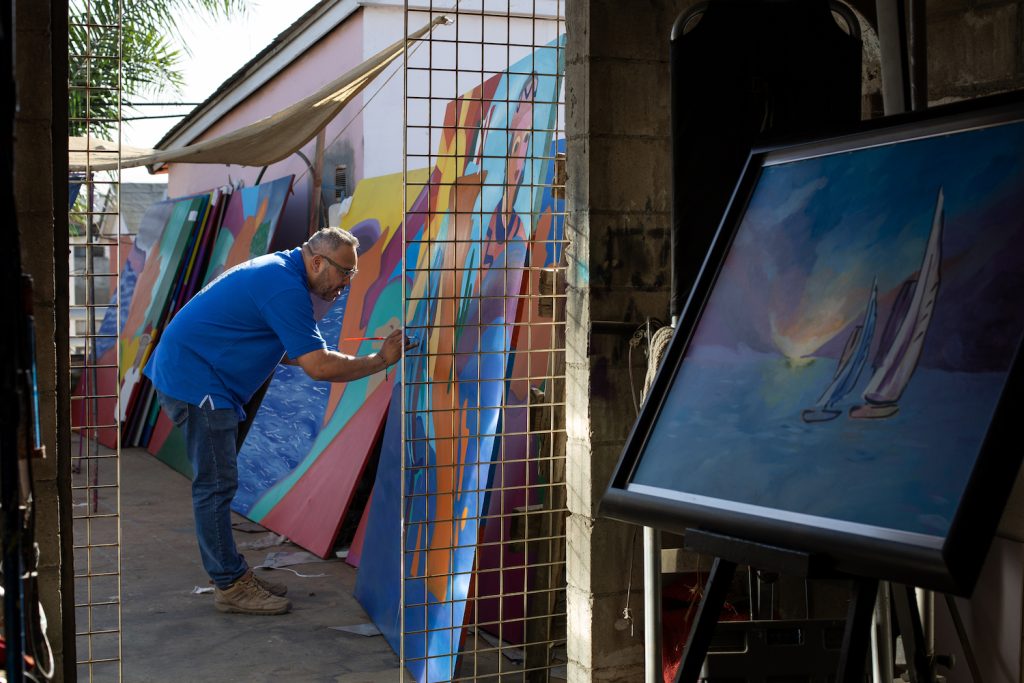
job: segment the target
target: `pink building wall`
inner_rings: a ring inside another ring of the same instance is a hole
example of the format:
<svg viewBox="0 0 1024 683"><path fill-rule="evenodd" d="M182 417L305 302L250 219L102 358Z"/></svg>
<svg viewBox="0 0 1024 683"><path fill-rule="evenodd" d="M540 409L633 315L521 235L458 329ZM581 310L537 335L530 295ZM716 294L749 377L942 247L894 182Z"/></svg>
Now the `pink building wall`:
<svg viewBox="0 0 1024 683"><path fill-rule="evenodd" d="M266 83L191 142L198 142L230 132L275 113L312 93L359 64L363 58L363 9L358 9ZM289 198L272 249L288 248L303 242L309 222L312 174L304 159L295 154L268 167L262 178L263 182L294 174L293 194ZM175 197L207 191L218 186L243 182L247 186L253 186L262 168L236 165L169 163L168 196ZM364 148L362 108L363 98L361 93L326 128L325 148L341 149L349 167L350 189L362 174ZM312 164L315 160L315 138L300 150Z"/></svg>

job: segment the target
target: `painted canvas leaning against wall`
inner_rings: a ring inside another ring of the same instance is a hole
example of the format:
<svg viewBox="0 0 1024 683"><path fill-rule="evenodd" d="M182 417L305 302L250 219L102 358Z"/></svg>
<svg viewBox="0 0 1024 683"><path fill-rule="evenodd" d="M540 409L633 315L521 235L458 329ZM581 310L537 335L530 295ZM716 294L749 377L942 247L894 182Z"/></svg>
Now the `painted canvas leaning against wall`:
<svg viewBox="0 0 1024 683"><path fill-rule="evenodd" d="M1016 368L1024 327L1024 261L1019 246L1024 238L1024 107L1014 106L936 118L848 138L755 155L670 351L655 394L633 434L605 504L612 516L632 517L648 503L675 510L679 527L689 523L847 559L864 554L882 577L891 574L959 592L969 592L1020 462L1019 448L999 449L994 435L1007 428L999 413L1017 394ZM971 532L985 537L977 548L966 541Z"/></svg>

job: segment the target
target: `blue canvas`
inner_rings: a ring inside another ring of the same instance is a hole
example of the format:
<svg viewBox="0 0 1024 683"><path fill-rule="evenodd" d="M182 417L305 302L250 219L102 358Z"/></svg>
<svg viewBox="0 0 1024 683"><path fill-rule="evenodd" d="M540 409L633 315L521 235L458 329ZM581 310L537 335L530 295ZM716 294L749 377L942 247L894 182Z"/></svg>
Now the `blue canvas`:
<svg viewBox="0 0 1024 683"><path fill-rule="evenodd" d="M238 490L232 504L232 509L246 516L262 494L291 472L308 452L321 431L331 389L331 382L312 380L301 367L291 365L279 365L257 412L238 456ZM330 349L337 351L349 290L346 288L317 324Z"/></svg>
<svg viewBox="0 0 1024 683"><path fill-rule="evenodd" d="M354 595L394 650L399 652L401 627L397 605L401 579L401 518L398 513L402 510L401 487L401 397L402 384L399 376L396 380L388 412L370 507L363 513L368 516L364 537L370 541L365 544L356 581Z"/></svg>

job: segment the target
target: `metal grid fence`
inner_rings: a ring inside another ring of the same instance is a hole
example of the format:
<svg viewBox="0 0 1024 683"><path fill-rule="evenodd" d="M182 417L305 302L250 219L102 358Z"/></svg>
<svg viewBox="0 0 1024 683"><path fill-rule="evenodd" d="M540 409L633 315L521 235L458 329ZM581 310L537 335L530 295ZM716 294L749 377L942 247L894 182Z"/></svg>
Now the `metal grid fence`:
<svg viewBox="0 0 1024 683"><path fill-rule="evenodd" d="M119 162L119 150L101 151L100 137L120 141L122 12L120 2L95 4L90 0L72 2L69 11L69 117L70 153L85 155L87 168L70 176L73 200L69 209L70 306L72 414L72 491L74 550L74 590L78 681L121 681L121 619L120 440L116 417L119 392L116 331L119 327L118 305L111 303L118 288L121 246L118 200L121 170L96 171L87 166Z"/></svg>
<svg viewBox="0 0 1024 683"><path fill-rule="evenodd" d="M405 172L428 170L426 186L406 188L416 199L405 215L404 305L406 332L417 344L403 359L402 511L401 664L420 681L462 680L545 681L565 678L565 377L564 140L564 8L562 0L410 0L405 3L406 31L444 14L451 21L409 46L405 66Z"/></svg>

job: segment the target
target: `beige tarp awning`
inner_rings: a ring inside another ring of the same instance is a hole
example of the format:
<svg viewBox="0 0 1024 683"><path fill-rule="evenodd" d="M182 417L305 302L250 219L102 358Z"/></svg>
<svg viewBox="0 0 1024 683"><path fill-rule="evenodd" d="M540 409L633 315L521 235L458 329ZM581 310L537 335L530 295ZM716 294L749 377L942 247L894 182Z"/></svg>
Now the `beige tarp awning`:
<svg viewBox="0 0 1024 683"><path fill-rule="evenodd" d="M359 93L392 62L404 52L407 41L416 40L430 31L434 26L450 21L442 15L422 28L399 40L309 96L274 114L228 134L172 150L156 150L121 146L120 168L125 168L169 162L232 164L254 166L265 166L284 159L300 149L315 136ZM116 143L95 138L73 137L69 139L69 171L109 170L118 168Z"/></svg>

